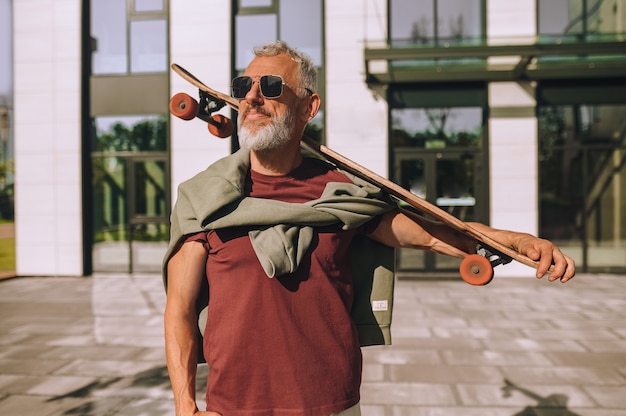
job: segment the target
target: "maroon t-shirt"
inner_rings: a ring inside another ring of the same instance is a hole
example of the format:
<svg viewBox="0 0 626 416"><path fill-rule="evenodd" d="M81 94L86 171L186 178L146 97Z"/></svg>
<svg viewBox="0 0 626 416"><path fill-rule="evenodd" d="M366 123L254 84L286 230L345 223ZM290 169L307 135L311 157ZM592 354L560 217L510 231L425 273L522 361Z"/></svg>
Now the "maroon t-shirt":
<svg viewBox="0 0 626 416"><path fill-rule="evenodd" d="M210 297L204 343L204 353L210 368L207 385L207 409L226 415L267 416L324 415L339 412L359 403L362 359L356 328L350 316L353 297L352 276L348 248L357 230L344 231L338 226L315 228L313 241L306 256L294 273L270 279L264 272L254 252L245 226L206 232L202 237L209 252L206 270L210 289ZM247 181L246 192L249 196L300 203L319 198L327 182L350 182L344 175L312 160L305 159L302 165L286 176L267 176L252 171Z"/></svg>

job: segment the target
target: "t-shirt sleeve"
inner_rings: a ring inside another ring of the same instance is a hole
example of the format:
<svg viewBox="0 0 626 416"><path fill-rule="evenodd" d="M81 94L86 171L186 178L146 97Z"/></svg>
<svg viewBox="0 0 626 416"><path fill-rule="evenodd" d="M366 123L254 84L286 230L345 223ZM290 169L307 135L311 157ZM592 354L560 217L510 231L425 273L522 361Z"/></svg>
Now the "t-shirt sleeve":
<svg viewBox="0 0 626 416"><path fill-rule="evenodd" d="M192 234L190 234L184 237L182 243L183 244L190 242L197 242L202 243L204 248L208 250L209 246L208 245L208 241L207 232L203 231L200 232Z"/></svg>

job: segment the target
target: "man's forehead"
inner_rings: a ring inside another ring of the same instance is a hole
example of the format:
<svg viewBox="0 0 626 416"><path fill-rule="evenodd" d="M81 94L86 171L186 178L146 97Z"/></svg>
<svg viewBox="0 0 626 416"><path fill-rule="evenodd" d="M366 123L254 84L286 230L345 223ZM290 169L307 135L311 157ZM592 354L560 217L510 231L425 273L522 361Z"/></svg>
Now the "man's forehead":
<svg viewBox="0 0 626 416"><path fill-rule="evenodd" d="M283 54L272 56L266 56L256 57L251 61L246 70L245 73L250 76L271 74L280 75L293 74L297 68L297 63L287 55Z"/></svg>

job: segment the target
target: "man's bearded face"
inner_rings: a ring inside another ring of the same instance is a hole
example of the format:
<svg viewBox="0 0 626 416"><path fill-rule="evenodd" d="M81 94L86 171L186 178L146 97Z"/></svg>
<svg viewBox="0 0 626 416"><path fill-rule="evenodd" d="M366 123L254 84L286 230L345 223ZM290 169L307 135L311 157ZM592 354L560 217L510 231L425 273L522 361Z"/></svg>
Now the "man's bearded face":
<svg viewBox="0 0 626 416"><path fill-rule="evenodd" d="M238 134L239 144L241 148L257 151L273 150L286 144L291 138L291 130L294 121L293 112L290 108L284 114L273 117L262 109L257 107L254 110L271 117L271 121L267 124L257 125L253 122L245 122L245 114L238 119Z"/></svg>

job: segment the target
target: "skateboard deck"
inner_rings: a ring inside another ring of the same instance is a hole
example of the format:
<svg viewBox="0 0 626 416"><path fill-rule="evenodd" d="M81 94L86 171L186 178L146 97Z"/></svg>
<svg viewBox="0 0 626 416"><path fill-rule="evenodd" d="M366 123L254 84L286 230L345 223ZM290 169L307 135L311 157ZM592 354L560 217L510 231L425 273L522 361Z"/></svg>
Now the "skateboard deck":
<svg viewBox="0 0 626 416"><path fill-rule="evenodd" d="M304 136L301 142L303 148L345 170L379 187L394 197L420 212L427 215L472 238L477 241L477 254L469 254L462 260L459 271L463 280L472 285L484 285L490 282L493 277L493 267L515 261L536 269L540 263L500 243L442 209L391 181L308 137ZM220 115L210 114L226 106L238 111L239 103L237 99L209 87L184 68L174 63L170 66L178 75L199 89L200 103L185 93L177 93L170 101L170 110L173 115L186 120L198 117L209 123L209 131L219 137L227 137L235 130L232 121ZM412 216L420 214L404 210L407 215Z"/></svg>

